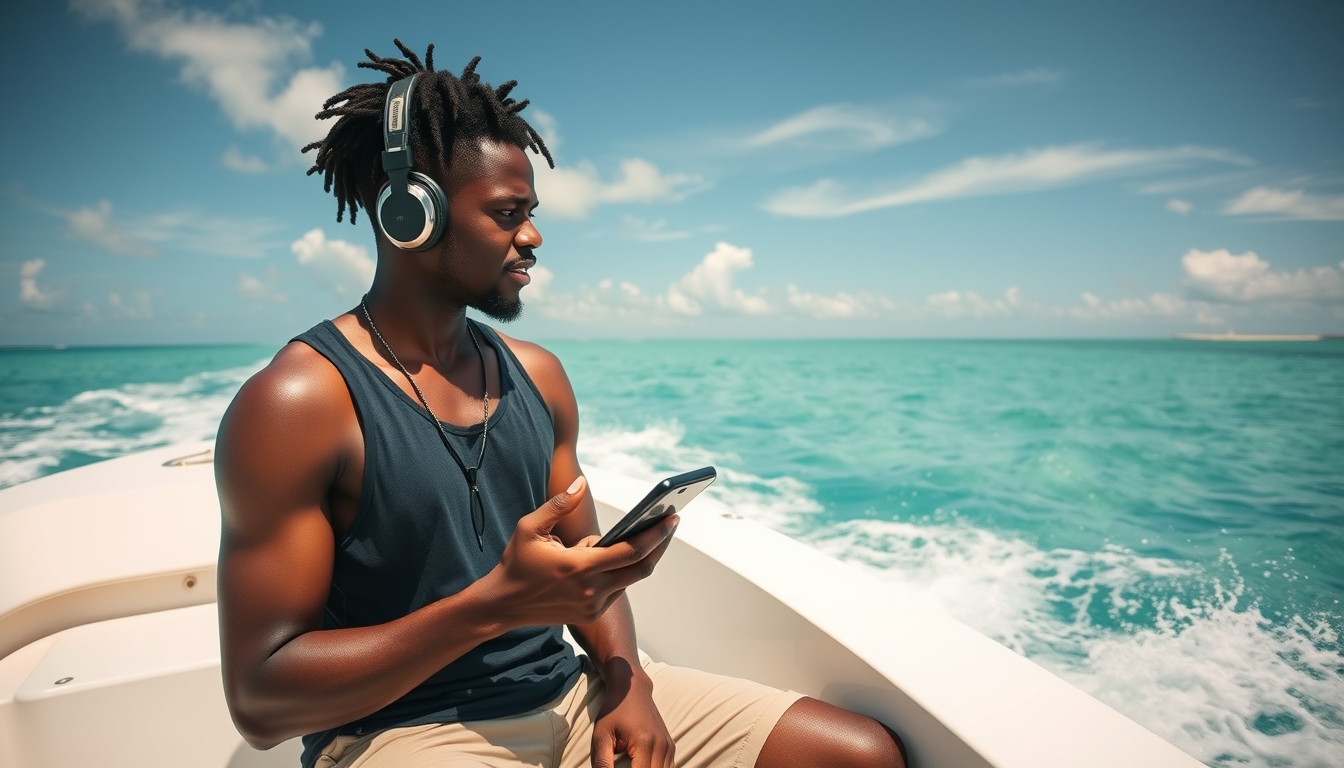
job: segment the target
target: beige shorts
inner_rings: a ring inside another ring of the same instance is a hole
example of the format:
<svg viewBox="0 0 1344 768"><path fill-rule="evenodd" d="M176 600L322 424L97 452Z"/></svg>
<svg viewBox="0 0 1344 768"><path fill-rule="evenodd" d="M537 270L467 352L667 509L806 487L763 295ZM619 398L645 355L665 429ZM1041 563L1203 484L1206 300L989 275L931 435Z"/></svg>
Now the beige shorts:
<svg viewBox="0 0 1344 768"><path fill-rule="evenodd" d="M492 720L393 728L361 736L337 736L321 751L315 768L352 768L450 766L589 768L593 719L600 707L604 688L601 678L586 660L580 679L565 695L530 713ZM748 681L647 661L643 665L653 681L655 703L676 745L675 765L691 768L751 768L778 719L802 694L782 691ZM628 759L620 755L617 766L629 766Z"/></svg>

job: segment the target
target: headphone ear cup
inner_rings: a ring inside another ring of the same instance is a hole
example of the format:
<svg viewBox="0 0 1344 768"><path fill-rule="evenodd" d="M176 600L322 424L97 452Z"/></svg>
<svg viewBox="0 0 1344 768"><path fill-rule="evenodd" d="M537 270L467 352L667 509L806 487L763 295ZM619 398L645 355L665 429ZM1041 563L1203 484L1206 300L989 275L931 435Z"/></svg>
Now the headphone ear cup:
<svg viewBox="0 0 1344 768"><path fill-rule="evenodd" d="M426 175L416 172L409 172L406 193L396 196L388 182L381 189L377 200L376 217L380 227L390 242L401 250L422 251L436 245L447 225L447 204L446 195L435 181Z"/></svg>

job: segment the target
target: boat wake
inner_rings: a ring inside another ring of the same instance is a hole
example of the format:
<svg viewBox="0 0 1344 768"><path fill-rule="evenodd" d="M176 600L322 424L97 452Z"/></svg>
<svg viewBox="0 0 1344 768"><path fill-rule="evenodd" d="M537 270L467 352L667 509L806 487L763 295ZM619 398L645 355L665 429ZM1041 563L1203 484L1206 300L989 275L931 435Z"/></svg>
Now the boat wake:
<svg viewBox="0 0 1344 768"><path fill-rule="evenodd" d="M20 412L0 415L0 487L6 487L59 471L100 460L177 442L213 438L225 409L242 383L266 363L260 359L256 364L190 375L178 382L129 384L118 387L85 391L58 405L26 408Z"/></svg>
<svg viewBox="0 0 1344 768"><path fill-rule="evenodd" d="M809 486L792 478L763 478L721 467L736 459L683 444L679 425L661 422L637 430L597 429L581 439L580 456L584 464L650 478L703 463L719 463L721 481L709 490L731 508L935 601L949 614L1033 660L1211 766L1253 765L1322 768L1336 766L1344 745L1344 650L1325 617L1269 618L1245 598L1245 584L1232 558L1224 551L1213 568L1147 556L1111 544L1096 552L1066 549L1043 550L1030 542L973 526L949 511L915 521L872 519L828 523Z"/></svg>

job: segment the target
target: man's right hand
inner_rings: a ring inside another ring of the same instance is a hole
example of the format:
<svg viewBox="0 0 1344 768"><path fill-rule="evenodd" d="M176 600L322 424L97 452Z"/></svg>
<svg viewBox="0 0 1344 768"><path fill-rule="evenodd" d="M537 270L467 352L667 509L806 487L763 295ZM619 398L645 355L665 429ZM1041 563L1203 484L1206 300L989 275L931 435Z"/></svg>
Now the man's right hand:
<svg viewBox="0 0 1344 768"><path fill-rule="evenodd" d="M675 514L629 540L604 548L593 547L598 537L590 537L569 548L552 532L557 523L579 505L587 491L587 479L581 476L564 492L556 495L532 513L520 519L498 565L484 580L504 622L511 627L568 624L587 625L597 620L628 586L650 575L669 544L678 520Z"/></svg>

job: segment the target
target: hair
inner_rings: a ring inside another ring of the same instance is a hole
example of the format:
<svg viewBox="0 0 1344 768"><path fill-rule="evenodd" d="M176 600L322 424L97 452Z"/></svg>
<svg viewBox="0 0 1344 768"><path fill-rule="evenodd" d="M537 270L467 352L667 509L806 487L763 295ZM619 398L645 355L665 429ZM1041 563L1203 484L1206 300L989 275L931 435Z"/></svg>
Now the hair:
<svg viewBox="0 0 1344 768"><path fill-rule="evenodd" d="M433 43L428 46L423 61L397 38L394 42L406 59L384 58L364 49L369 61L360 61L357 66L388 74L386 82L357 84L327 99L316 119L339 118L323 140L302 147L303 154L316 148L315 162L307 174L323 173L325 191L334 193L338 204L337 221L341 222L347 207L353 225L360 206L369 211L385 176L381 163L381 153L384 148L383 127L385 99L391 84L412 74L420 74L414 94L415 102L411 114L411 148L419 166L449 170L454 152L477 145L484 139L529 149L545 158L552 169L555 163L540 134L518 114L530 103L508 97L518 82L513 79L494 89L475 72L481 57L474 57L458 77L433 68Z"/></svg>

